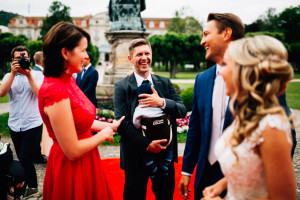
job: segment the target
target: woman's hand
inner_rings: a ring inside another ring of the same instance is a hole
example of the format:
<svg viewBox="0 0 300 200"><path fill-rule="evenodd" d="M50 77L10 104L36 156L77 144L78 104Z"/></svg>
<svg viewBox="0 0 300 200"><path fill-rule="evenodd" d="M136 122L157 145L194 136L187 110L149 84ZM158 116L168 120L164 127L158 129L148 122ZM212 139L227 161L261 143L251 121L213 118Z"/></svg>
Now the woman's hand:
<svg viewBox="0 0 300 200"><path fill-rule="evenodd" d="M111 127L115 133L116 131L117 133L117 130L122 121L124 120L125 116L122 117L118 120L113 120L113 124L112 122Z"/></svg>
<svg viewBox="0 0 300 200"><path fill-rule="evenodd" d="M203 191L204 200L205 199L213 199L217 197L218 197L217 199L222 199L219 197L218 196L221 194L223 190L225 190L227 187L227 178L224 178L222 179L213 185L206 187Z"/></svg>
<svg viewBox="0 0 300 200"><path fill-rule="evenodd" d="M114 139L113 135L114 135L113 129L111 127L107 126L107 127L102 130L101 130L100 134L104 137L104 141L111 141L111 145L113 143Z"/></svg>

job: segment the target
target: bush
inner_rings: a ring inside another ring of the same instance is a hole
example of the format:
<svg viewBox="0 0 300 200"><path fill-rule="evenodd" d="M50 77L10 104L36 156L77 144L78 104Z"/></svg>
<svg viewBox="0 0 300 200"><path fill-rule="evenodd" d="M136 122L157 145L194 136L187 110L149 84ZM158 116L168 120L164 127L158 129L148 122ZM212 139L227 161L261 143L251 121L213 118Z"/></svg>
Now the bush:
<svg viewBox="0 0 300 200"><path fill-rule="evenodd" d="M178 84L174 83L172 83L174 87L177 94L178 94L179 96L182 91L180 90L180 86Z"/></svg>
<svg viewBox="0 0 300 200"><path fill-rule="evenodd" d="M96 116L97 115L96 119L101 121L108 122L112 122L113 119L115 119L114 112L110 110L103 110L99 109L98 108L97 112Z"/></svg>
<svg viewBox="0 0 300 200"><path fill-rule="evenodd" d="M1 114L0 117L0 133L1 133L3 137L9 137L10 135L8 124L9 113L3 113L5 114Z"/></svg>
<svg viewBox="0 0 300 200"><path fill-rule="evenodd" d="M191 111L192 110L192 106L193 94L194 87L188 87L190 88L186 88L180 95L182 99L184 104L186 107L187 111Z"/></svg>

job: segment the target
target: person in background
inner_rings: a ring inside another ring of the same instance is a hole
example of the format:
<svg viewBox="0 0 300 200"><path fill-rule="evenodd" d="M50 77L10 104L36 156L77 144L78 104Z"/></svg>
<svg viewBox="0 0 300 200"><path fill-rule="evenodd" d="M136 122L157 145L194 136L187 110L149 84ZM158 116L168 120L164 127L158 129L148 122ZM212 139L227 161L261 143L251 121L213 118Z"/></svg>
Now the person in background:
<svg viewBox="0 0 300 200"><path fill-rule="evenodd" d="M92 55L88 52L87 51L88 57L84 62L82 71L78 73L76 78L76 82L79 87L87 97L94 105L97 109L96 89L99 75L98 74L97 70L95 70L91 63L93 60Z"/></svg>
<svg viewBox="0 0 300 200"><path fill-rule="evenodd" d="M33 57L35 64L34 68L32 70L36 71L41 73L41 76L43 76L43 52L41 51L37 51L34 55ZM42 136L40 139L40 145L39 145L37 153L34 160L34 163L41 164L45 164L47 163L47 159L42 155L41 142ZM44 127L42 130L43 133L44 129Z"/></svg>
<svg viewBox="0 0 300 200"><path fill-rule="evenodd" d="M113 142L113 131L116 131L123 118L112 123L106 123L95 120L96 111L95 107L77 85L75 80L71 74L81 72L83 63L89 57L86 51L90 37L88 33L79 27L67 22L59 22L50 29L43 39L44 67L44 81L39 92L39 108L43 121L47 128L49 135L53 141L47 164L43 188L43 200L70 199L99 199L108 200L113 199L112 193L108 184L102 165L98 149L98 145L105 141L109 141ZM93 136L91 131L100 132Z"/></svg>
<svg viewBox="0 0 300 200"><path fill-rule="evenodd" d="M287 84L293 77L293 69L287 60L287 51L283 44L276 39L269 36L254 36L256 37L242 39L232 42L225 53L223 67L220 72L226 84L226 92L231 98L230 105L230 109L235 119L231 126L226 129L224 133L219 139L215 147L215 152L223 171L225 177L212 186L206 188L203 192L204 200L217 199L222 199L219 196L224 189L228 189L226 199L284 199L297 200L296 181L292 160L290 154L293 143L291 135L291 126L284 109L280 105L276 97L286 91Z"/></svg>
<svg viewBox="0 0 300 200"><path fill-rule="evenodd" d="M33 162L37 153L42 132L42 120L38 108L38 101L37 97L40 86L43 81L43 77L42 73L30 69L30 63L29 50L24 46L16 46L11 53L12 60L11 69L11 73L6 74L3 79L0 88L0 96L4 97L8 92L9 96L9 104L10 110L8 124L12 140L19 160L24 168L25 174L25 180L28 185L24 196L27 197L32 195L38 193L38 185L36 171Z"/></svg>

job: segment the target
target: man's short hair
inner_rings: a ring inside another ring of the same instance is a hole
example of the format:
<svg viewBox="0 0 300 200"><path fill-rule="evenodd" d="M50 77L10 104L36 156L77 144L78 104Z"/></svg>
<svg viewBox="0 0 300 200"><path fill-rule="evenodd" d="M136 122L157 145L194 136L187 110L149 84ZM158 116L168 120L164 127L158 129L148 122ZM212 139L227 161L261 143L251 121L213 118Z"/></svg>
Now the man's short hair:
<svg viewBox="0 0 300 200"><path fill-rule="evenodd" d="M220 33L226 29L227 28L231 28L232 30L232 40L236 40L244 37L245 31L245 27L241 19L237 16L231 13L211 13L208 15L207 22L214 20L217 22L217 27Z"/></svg>
<svg viewBox="0 0 300 200"><path fill-rule="evenodd" d="M43 52L42 51L38 51L34 54L33 58L35 63L36 64L40 65L42 60L43 60Z"/></svg>
<svg viewBox="0 0 300 200"><path fill-rule="evenodd" d="M132 52L134 48L140 46L144 45L148 45L150 48L150 49L152 53L151 45L148 40L147 40L143 38L137 38L139 39L135 39L130 42L129 48L129 52L130 56L132 56Z"/></svg>
<svg viewBox="0 0 300 200"><path fill-rule="evenodd" d="M16 46L18 47L14 47L11 52L11 56L12 60L14 57L14 53L17 51L18 52L22 51L26 51L28 54L28 58L30 56L29 51L27 48L28 47L22 46Z"/></svg>
<svg viewBox="0 0 300 200"><path fill-rule="evenodd" d="M91 63L93 62L93 58L91 54L92 53L87 52L89 58Z"/></svg>

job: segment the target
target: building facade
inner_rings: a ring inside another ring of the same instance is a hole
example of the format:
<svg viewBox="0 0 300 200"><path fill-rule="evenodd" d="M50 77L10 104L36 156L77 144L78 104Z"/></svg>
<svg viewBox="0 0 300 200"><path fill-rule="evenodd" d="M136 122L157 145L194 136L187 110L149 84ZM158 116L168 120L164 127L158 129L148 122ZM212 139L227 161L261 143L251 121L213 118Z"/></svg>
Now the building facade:
<svg viewBox="0 0 300 200"><path fill-rule="evenodd" d="M108 42L105 36L105 32L109 31L111 27L111 23L109 19L108 12L101 12L95 15L88 15L81 17L72 17L73 23L82 28L90 34L92 44L98 47L100 54L100 61L108 61L108 55L110 51L110 47ZM23 34L31 41L37 40L40 36L40 32L43 21L46 17L34 17L18 16L11 19L8 26L8 30L15 35ZM147 31L150 32L150 36L159 34L162 35L167 32L167 24L170 22L171 18L143 18Z"/></svg>

